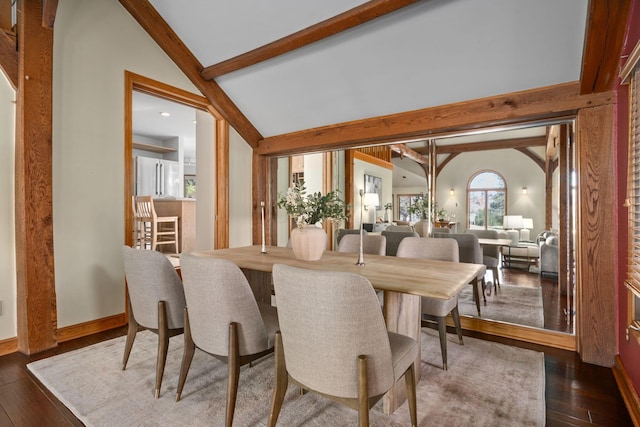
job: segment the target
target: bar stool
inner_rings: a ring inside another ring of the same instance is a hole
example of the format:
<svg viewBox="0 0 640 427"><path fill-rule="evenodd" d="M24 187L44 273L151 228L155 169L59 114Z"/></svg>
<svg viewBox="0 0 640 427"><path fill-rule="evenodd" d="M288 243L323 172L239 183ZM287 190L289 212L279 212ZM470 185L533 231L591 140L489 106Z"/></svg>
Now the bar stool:
<svg viewBox="0 0 640 427"><path fill-rule="evenodd" d="M145 249L156 250L157 246L168 245L174 245L175 253L180 253L178 242L178 216L174 216L158 217L154 208L152 196L136 196L134 206L134 244L141 249Z"/></svg>

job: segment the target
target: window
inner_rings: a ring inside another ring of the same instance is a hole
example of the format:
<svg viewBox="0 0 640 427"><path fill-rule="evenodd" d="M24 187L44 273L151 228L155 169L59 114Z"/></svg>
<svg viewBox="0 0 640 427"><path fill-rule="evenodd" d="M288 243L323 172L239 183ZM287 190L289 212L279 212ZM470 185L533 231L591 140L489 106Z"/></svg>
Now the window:
<svg viewBox="0 0 640 427"><path fill-rule="evenodd" d="M410 207L424 196L421 194L407 194L405 195L398 195L398 219L401 221L405 221L416 222L421 219L418 214L414 214L410 213Z"/></svg>
<svg viewBox="0 0 640 427"><path fill-rule="evenodd" d="M629 139L627 200L625 204L628 208L629 233L628 266L628 271L626 284L629 289L628 296L628 319L627 338L631 333L640 343L640 67L638 67L639 51L640 44L634 50L623 70L623 80L629 82L629 115L630 127Z"/></svg>
<svg viewBox="0 0 640 427"><path fill-rule="evenodd" d="M506 188L504 178L496 172L492 171L481 171L471 178L468 187L467 208L468 206L468 223L467 228L474 229L479 229L502 228L505 212Z"/></svg>

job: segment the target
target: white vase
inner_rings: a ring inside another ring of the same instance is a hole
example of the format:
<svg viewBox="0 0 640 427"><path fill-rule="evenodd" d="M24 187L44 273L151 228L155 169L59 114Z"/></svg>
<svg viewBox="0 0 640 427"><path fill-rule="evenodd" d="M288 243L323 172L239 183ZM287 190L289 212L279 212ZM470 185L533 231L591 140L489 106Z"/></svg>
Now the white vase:
<svg viewBox="0 0 640 427"><path fill-rule="evenodd" d="M429 229L429 224L428 220L424 219L419 221L414 224L414 229L420 236L421 237L428 237Z"/></svg>
<svg viewBox="0 0 640 427"><path fill-rule="evenodd" d="M327 235L324 229L313 225L308 225L301 228L297 227L291 231L291 243L294 254L297 259L308 261L315 261L320 259L326 248L327 240Z"/></svg>

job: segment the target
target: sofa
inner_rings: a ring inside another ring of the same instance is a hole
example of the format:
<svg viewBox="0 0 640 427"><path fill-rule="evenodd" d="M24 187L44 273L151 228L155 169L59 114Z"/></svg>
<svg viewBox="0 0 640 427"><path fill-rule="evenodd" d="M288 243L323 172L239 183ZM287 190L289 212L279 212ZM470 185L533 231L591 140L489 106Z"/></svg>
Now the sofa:
<svg viewBox="0 0 640 427"><path fill-rule="evenodd" d="M552 275L557 277L558 273L559 256L558 251L558 235L553 232L542 232L538 239L540 258L540 275Z"/></svg>

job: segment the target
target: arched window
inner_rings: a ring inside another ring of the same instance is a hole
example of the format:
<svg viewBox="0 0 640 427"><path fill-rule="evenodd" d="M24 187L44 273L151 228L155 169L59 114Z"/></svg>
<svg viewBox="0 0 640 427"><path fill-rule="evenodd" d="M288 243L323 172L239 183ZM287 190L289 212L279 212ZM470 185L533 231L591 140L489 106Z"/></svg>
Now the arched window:
<svg viewBox="0 0 640 427"><path fill-rule="evenodd" d="M470 179L467 189L467 222L468 220L467 228L474 229L483 229L502 228L503 224L503 218L505 214L506 198L506 186L504 178L495 171L480 171Z"/></svg>

